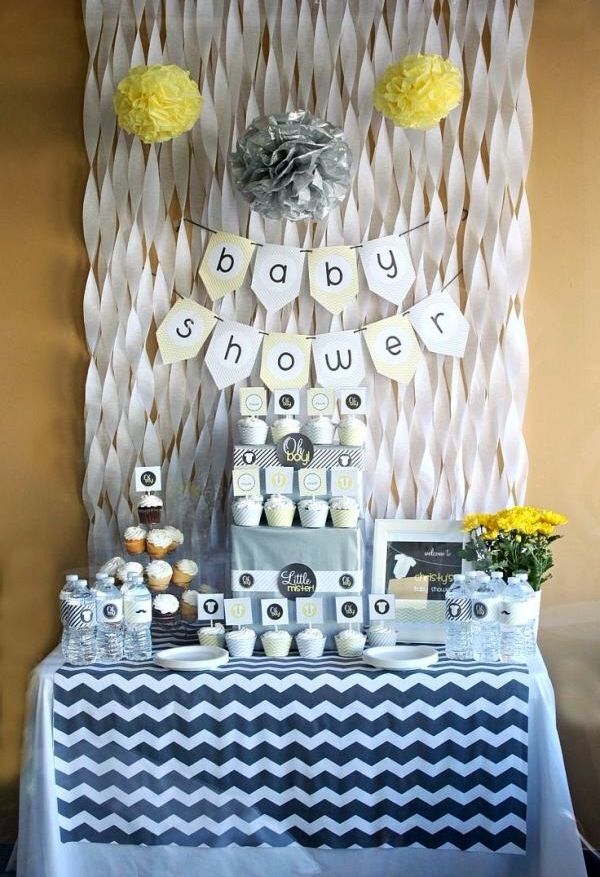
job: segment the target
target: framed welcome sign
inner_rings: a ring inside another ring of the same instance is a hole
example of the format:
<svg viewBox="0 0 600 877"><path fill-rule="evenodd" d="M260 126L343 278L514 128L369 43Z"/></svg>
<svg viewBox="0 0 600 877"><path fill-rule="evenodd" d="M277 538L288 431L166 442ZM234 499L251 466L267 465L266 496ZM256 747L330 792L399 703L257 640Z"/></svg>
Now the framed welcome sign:
<svg viewBox="0 0 600 877"><path fill-rule="evenodd" d="M446 590L455 574L469 567L461 557L465 536L458 521L441 521L389 519L375 521L373 553L372 593L389 593L395 595L397 639L401 642L443 642L445 638L444 611Z"/></svg>

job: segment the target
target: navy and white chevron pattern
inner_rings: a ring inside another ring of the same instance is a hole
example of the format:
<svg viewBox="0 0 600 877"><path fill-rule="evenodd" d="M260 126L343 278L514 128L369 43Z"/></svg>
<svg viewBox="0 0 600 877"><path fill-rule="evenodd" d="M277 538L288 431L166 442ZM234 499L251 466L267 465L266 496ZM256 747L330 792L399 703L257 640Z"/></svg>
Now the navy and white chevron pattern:
<svg viewBox="0 0 600 877"><path fill-rule="evenodd" d="M526 839L528 699L528 676L525 668L453 663L444 658L430 672L388 673L329 654L318 662L292 658L280 662L262 657L232 661L221 670L199 674L166 672L150 664L60 669L54 680L54 746L61 840L109 843L221 847L299 844L313 849L419 846L523 853ZM159 633L157 642L183 642L188 635L181 629Z"/></svg>

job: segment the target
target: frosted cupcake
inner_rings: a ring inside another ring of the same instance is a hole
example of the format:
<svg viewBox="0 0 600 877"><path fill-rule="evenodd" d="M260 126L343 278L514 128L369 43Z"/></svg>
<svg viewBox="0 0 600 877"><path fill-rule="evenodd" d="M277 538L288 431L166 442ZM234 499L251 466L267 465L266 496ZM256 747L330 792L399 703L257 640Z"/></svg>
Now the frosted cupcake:
<svg viewBox="0 0 600 877"><path fill-rule="evenodd" d="M332 444L335 427L330 417L324 415L320 415L309 419L302 427L302 433L308 437L314 444Z"/></svg>
<svg viewBox="0 0 600 877"><path fill-rule="evenodd" d="M133 526L126 529L123 536L124 544L127 552L132 555L136 555L144 553L146 550L146 543L147 529L141 526Z"/></svg>
<svg viewBox="0 0 600 877"><path fill-rule="evenodd" d="M251 628L244 627L226 632L226 642L228 651L232 657L251 657L254 649L256 638L256 633Z"/></svg>
<svg viewBox="0 0 600 877"><path fill-rule="evenodd" d="M123 572L126 565L125 561L120 557L113 557L99 568L98 573L102 574L103 573L116 579L122 580Z"/></svg>
<svg viewBox="0 0 600 877"><path fill-rule="evenodd" d="M251 415L240 418L237 424L238 437L241 444L246 445L261 445L266 442L268 431L268 427L266 421L256 416Z"/></svg>
<svg viewBox="0 0 600 877"><path fill-rule="evenodd" d="M143 576L144 569L142 563L132 561L124 564L116 577L116 581L122 585L129 577L136 576Z"/></svg>
<svg viewBox="0 0 600 877"><path fill-rule="evenodd" d="M302 526L309 528L316 528L325 527L329 511L328 503L324 500L312 497L309 498L301 499L298 503L298 509Z"/></svg>
<svg viewBox="0 0 600 877"><path fill-rule="evenodd" d="M172 583L182 588L188 588L190 583L198 573L198 565L193 560L185 559L181 559L174 564L173 571Z"/></svg>
<svg viewBox="0 0 600 877"><path fill-rule="evenodd" d="M288 631L282 630L267 630L261 635L261 640L266 656L274 658L287 657L291 646L292 638Z"/></svg>
<svg viewBox="0 0 600 877"><path fill-rule="evenodd" d="M224 648L225 644L225 629L223 625L217 622L211 626L206 626L199 629L198 634L199 642L201 646L212 646L220 648Z"/></svg>
<svg viewBox="0 0 600 877"><path fill-rule="evenodd" d="M171 566L167 561L161 560L154 560L149 563L146 568L146 576L149 589L155 592L165 592L170 585L173 574L173 570Z"/></svg>
<svg viewBox="0 0 600 877"><path fill-rule="evenodd" d="M304 658L318 658L323 655L326 639L322 632L318 629L313 627L306 627L296 634L295 640L300 656Z"/></svg>
<svg viewBox="0 0 600 877"><path fill-rule="evenodd" d="M366 436L366 422L354 414L346 414L341 417L338 427L339 440L342 445L355 446L360 446L364 444Z"/></svg>
<svg viewBox="0 0 600 877"><path fill-rule="evenodd" d="M333 497L329 503L329 507L333 524L336 528L347 528L356 527L358 523L359 511L358 505L352 497Z"/></svg>
<svg viewBox="0 0 600 877"><path fill-rule="evenodd" d="M172 540L171 536L165 529L156 529L148 532L146 540L146 549L148 554L153 558L161 559L169 552Z"/></svg>
<svg viewBox="0 0 600 877"><path fill-rule="evenodd" d="M178 529L170 525L168 525L163 528L164 532L168 533L171 538L171 544L169 548L169 552L175 551L175 550L183 545L184 540L184 536L182 532Z"/></svg>
<svg viewBox="0 0 600 877"><path fill-rule="evenodd" d="M172 622L176 620L179 613L179 600L173 594L161 593L154 597L152 602L153 616L156 620L163 622Z"/></svg>
<svg viewBox="0 0 600 877"><path fill-rule="evenodd" d="M376 647L386 647L395 646L396 642L396 632L394 628L381 624L377 625L373 625L369 628L367 637L368 639L369 646Z"/></svg>
<svg viewBox="0 0 600 877"><path fill-rule="evenodd" d="M301 428L301 424L299 420L291 416L286 415L275 419L271 426L271 435L274 443L276 443L289 434L299 432Z"/></svg>
<svg viewBox="0 0 600 877"><path fill-rule="evenodd" d="M185 590L181 596L180 601L180 610L182 619L186 621L198 621L198 592L194 590Z"/></svg>
<svg viewBox="0 0 600 877"><path fill-rule="evenodd" d="M342 657L361 657L364 649L366 638L360 631L347 628L340 631L335 637L335 641L338 654Z"/></svg>
<svg viewBox="0 0 600 877"><path fill-rule="evenodd" d="M234 500L232 504L232 511L234 523L239 526L258 526L262 517L263 507L263 497L259 495L254 496L239 497Z"/></svg>
<svg viewBox="0 0 600 877"><path fill-rule="evenodd" d="M269 526L278 527L290 527L293 521L295 510L295 504L289 497L279 494L274 494L268 498L264 505L266 515Z"/></svg>
<svg viewBox="0 0 600 877"><path fill-rule="evenodd" d="M138 505L138 514L140 522L145 525L158 524L160 522L163 504L162 500L157 496L153 494L144 495Z"/></svg>

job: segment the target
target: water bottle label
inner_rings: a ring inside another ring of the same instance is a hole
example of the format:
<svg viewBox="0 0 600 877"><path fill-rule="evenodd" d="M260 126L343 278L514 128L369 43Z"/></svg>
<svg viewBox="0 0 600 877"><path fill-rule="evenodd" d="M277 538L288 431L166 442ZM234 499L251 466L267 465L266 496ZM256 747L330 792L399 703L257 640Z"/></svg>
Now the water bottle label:
<svg viewBox="0 0 600 877"><path fill-rule="evenodd" d="M96 608L94 598L84 600L69 598L60 600L60 616L63 627L73 629L89 629L94 627L96 623Z"/></svg>
<svg viewBox="0 0 600 877"><path fill-rule="evenodd" d="M537 608L536 601L530 599L518 602L506 601L502 603L500 614L500 619L503 626L523 626L535 621L537 613Z"/></svg>
<svg viewBox="0 0 600 877"><path fill-rule="evenodd" d="M127 625L140 624L147 624L152 622L152 600L149 595L147 598L136 600L125 600L124 612L125 622Z"/></svg>
<svg viewBox="0 0 600 877"><path fill-rule="evenodd" d="M98 623L120 623L123 619L123 600L116 600L108 599L103 601L98 601L97 606L97 619Z"/></svg>
<svg viewBox="0 0 600 877"><path fill-rule="evenodd" d="M458 622L467 621L471 620L472 610L471 598L447 598L445 606L445 620L451 622L456 621Z"/></svg>
<svg viewBox="0 0 600 877"><path fill-rule="evenodd" d="M472 616L475 621L492 623L499 621L500 602L498 598L491 598L487 599L473 599Z"/></svg>

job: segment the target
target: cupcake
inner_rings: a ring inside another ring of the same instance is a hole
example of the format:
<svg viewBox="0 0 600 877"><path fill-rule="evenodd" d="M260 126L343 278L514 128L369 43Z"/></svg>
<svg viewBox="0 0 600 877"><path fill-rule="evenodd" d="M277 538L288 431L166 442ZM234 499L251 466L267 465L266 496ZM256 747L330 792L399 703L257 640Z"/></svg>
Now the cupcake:
<svg viewBox="0 0 600 877"><path fill-rule="evenodd" d="M366 639L365 635L358 630L347 628L340 631L335 637L335 641L338 653L342 657L361 657L364 647Z"/></svg>
<svg viewBox="0 0 600 877"><path fill-rule="evenodd" d="M146 550L146 544L147 530L141 526L133 526L126 529L123 536L124 543L126 550L129 554L136 555L144 553Z"/></svg>
<svg viewBox="0 0 600 877"><path fill-rule="evenodd" d="M329 511L328 503L324 500L312 497L301 499L298 503L298 508L302 527L315 528L325 527Z"/></svg>
<svg viewBox="0 0 600 877"><path fill-rule="evenodd" d="M341 417L338 427L339 440L342 445L355 446L360 446L364 444L366 436L366 423L356 415L350 414L346 414Z"/></svg>
<svg viewBox="0 0 600 877"><path fill-rule="evenodd" d="M302 427L302 433L308 437L314 444L332 444L335 427L330 417L324 415L320 415L309 419Z"/></svg>
<svg viewBox="0 0 600 877"><path fill-rule="evenodd" d="M169 548L169 553L175 550L179 547L183 545L184 540L184 536L182 532L178 529L170 525L168 525L163 528L164 532L168 533L171 538L171 544Z"/></svg>
<svg viewBox="0 0 600 877"><path fill-rule="evenodd" d="M232 511L234 523L239 526L258 526L262 517L263 507L263 497L259 495L254 496L237 497L232 504Z"/></svg>
<svg viewBox="0 0 600 877"><path fill-rule="evenodd" d="M258 417L250 415L251 416L241 417L237 424L238 437L241 444L246 445L260 445L265 444L268 432L268 427L266 421Z"/></svg>
<svg viewBox="0 0 600 877"><path fill-rule="evenodd" d="M173 574L173 570L170 564L163 560L153 560L146 567L146 574L149 590L156 592L161 592L166 591L169 586Z"/></svg>
<svg viewBox="0 0 600 877"><path fill-rule="evenodd" d="M352 497L333 497L329 503L329 507L333 524L336 528L345 528L356 527L358 523L359 511L358 505Z"/></svg>
<svg viewBox="0 0 600 877"><path fill-rule="evenodd" d="M301 427L300 421L293 417L285 415L274 420L271 426L271 432L272 440L276 443L289 434L299 432Z"/></svg>
<svg viewBox="0 0 600 877"><path fill-rule="evenodd" d="M172 594L163 593L154 596L152 603L153 611L153 616L156 620L166 622L171 622L175 620L179 613L179 601L177 597Z"/></svg>
<svg viewBox="0 0 600 877"><path fill-rule="evenodd" d="M151 494L144 495L138 505L138 514L140 522L145 525L158 524L160 521L163 504L162 500L158 496Z"/></svg>
<svg viewBox="0 0 600 877"><path fill-rule="evenodd" d="M290 527L294 518L295 508L295 504L289 497L279 494L274 494L268 498L264 505L266 515L269 526L278 527Z"/></svg>
<svg viewBox="0 0 600 877"><path fill-rule="evenodd" d="M180 610L182 619L189 621L198 621L198 592L194 590L185 590L181 596L180 603Z"/></svg>
<svg viewBox="0 0 600 877"><path fill-rule="evenodd" d="M261 635L261 640L266 656L276 658L288 656L292 640L291 634L284 630L267 630Z"/></svg>
<svg viewBox="0 0 600 877"><path fill-rule="evenodd" d="M172 539L170 534L165 529L156 529L148 532L146 543L146 549L149 555L153 558L162 558L169 552Z"/></svg>
<svg viewBox="0 0 600 877"><path fill-rule="evenodd" d="M251 657L253 652L256 639L256 633L251 628L243 627L241 628L232 630L227 632L225 637L228 651L232 657Z"/></svg>
<svg viewBox="0 0 600 877"><path fill-rule="evenodd" d="M192 580L198 573L198 565L192 560L186 559L182 559L174 563L172 583L182 588L187 588Z"/></svg>
<svg viewBox="0 0 600 877"><path fill-rule="evenodd" d="M199 629L198 634L199 642L201 646L214 646L219 648L223 648L225 644L225 629L223 625L217 622L211 626L206 626Z"/></svg>
<svg viewBox="0 0 600 877"><path fill-rule="evenodd" d="M144 569L142 563L136 562L127 562L119 571L116 577L117 582L123 584L129 577L136 576L143 576Z"/></svg>
<svg viewBox="0 0 600 877"><path fill-rule="evenodd" d="M313 627L306 627L296 634L295 640L300 656L304 658L318 658L323 655L326 639L322 632L318 629Z"/></svg>
<svg viewBox="0 0 600 877"><path fill-rule="evenodd" d="M370 625L367 636L369 646L376 647L384 647L395 646L396 642L396 632L394 628L382 624Z"/></svg>
<svg viewBox="0 0 600 877"><path fill-rule="evenodd" d="M125 561L120 557L113 557L103 565L102 565L98 571L99 574L105 574L116 579L122 580L124 575L123 571L126 565Z"/></svg>

